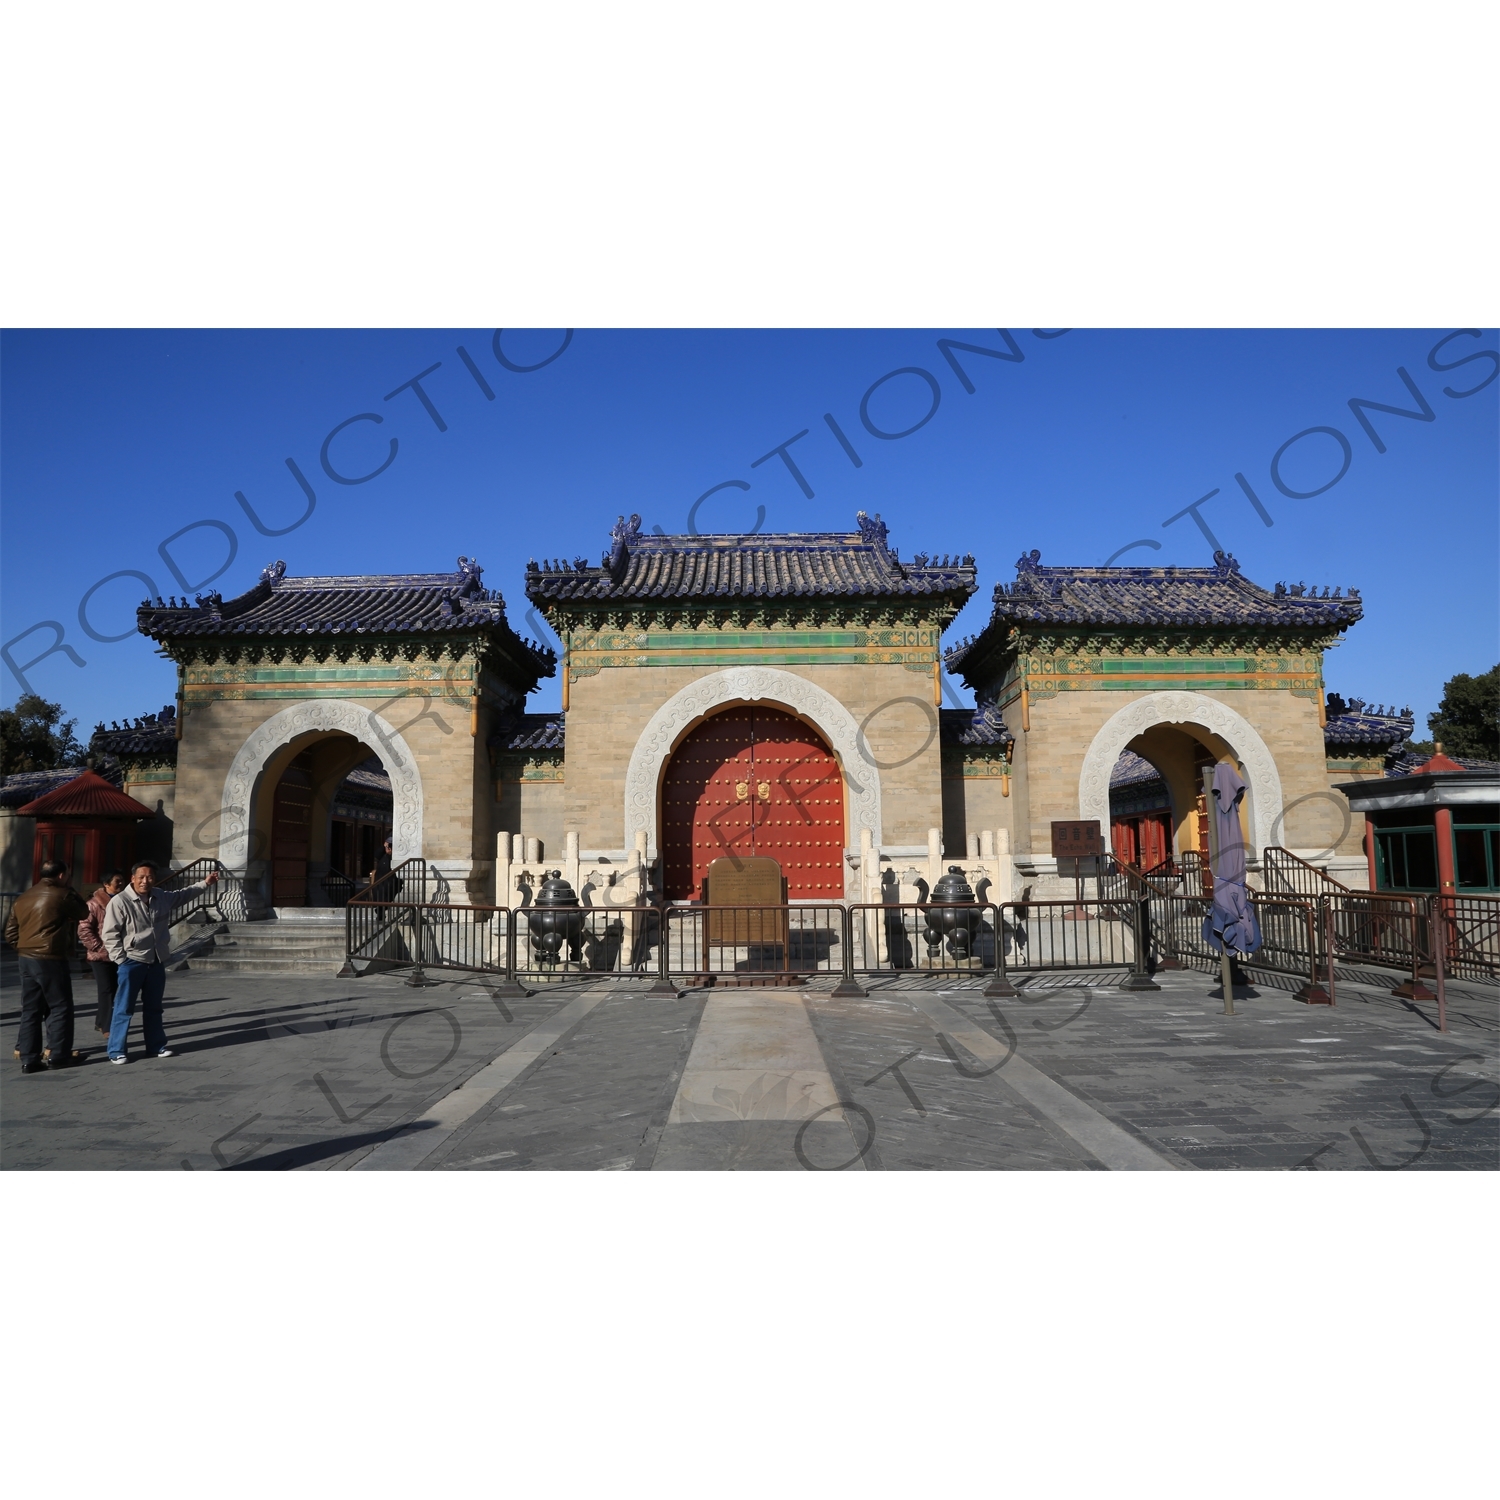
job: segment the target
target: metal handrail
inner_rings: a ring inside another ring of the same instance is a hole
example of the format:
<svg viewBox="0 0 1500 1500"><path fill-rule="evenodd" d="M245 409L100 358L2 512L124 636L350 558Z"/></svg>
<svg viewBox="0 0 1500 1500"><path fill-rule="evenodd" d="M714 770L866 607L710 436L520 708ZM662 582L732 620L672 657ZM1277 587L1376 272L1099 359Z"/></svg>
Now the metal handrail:
<svg viewBox="0 0 1500 1500"><path fill-rule="evenodd" d="M1187 850L1177 856L1176 863L1180 883L1177 895L1196 898L1210 896L1212 889L1212 875L1200 852L1196 850Z"/></svg>
<svg viewBox="0 0 1500 1500"><path fill-rule="evenodd" d="M408 905L423 905L427 893L428 867L425 859L413 858L403 862L351 895L345 903L346 955L342 973L353 976L355 961L373 964L378 961L390 967L402 966L398 960L388 961L370 950L383 948L388 941L400 939L399 929ZM376 908L371 931L363 931L369 924L362 915L366 908ZM413 902L399 904L411 885ZM357 941L356 926L362 929Z"/></svg>
<svg viewBox="0 0 1500 1500"><path fill-rule="evenodd" d="M334 908L344 907L358 888L358 882L337 868L330 866L329 870L320 877L320 884L324 893Z"/></svg>
<svg viewBox="0 0 1500 1500"><path fill-rule="evenodd" d="M419 857L406 860L352 895L348 904L383 904L403 899L423 904L431 900L440 904L447 904L448 883L431 870L426 860Z"/></svg>
<svg viewBox="0 0 1500 1500"><path fill-rule="evenodd" d="M1285 893L1301 896L1341 895L1354 894L1351 888L1328 874L1326 870L1314 865L1280 846L1270 846L1263 851L1261 865L1268 892L1279 890Z"/></svg>
<svg viewBox="0 0 1500 1500"><path fill-rule="evenodd" d="M242 881L216 857L201 858L170 872L159 884L160 888L170 891L200 883L211 873L218 873L219 879L215 885L174 908L171 919L174 926L199 911L213 910L220 921L244 921L249 913Z"/></svg>
<svg viewBox="0 0 1500 1500"><path fill-rule="evenodd" d="M1106 858L1109 866L1100 878L1101 900L1139 900L1153 895L1162 896L1176 894L1151 878L1169 865L1170 861L1161 862L1149 872L1111 855ZM1123 882L1123 890L1111 886L1108 896L1104 894L1104 882L1116 880Z"/></svg>

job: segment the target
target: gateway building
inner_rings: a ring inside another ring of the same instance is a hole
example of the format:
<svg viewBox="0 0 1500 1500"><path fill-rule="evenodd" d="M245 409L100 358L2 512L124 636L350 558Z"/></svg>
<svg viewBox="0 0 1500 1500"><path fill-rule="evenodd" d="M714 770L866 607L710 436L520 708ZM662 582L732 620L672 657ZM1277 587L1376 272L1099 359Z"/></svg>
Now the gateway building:
<svg viewBox="0 0 1500 1500"><path fill-rule="evenodd" d="M338 904L388 831L396 861L422 858L460 901L525 903L545 866L561 866L587 901L698 900L708 862L727 853L770 856L782 867L791 900L918 899L948 861L989 882L993 899L1070 892L1052 855L1052 823L1095 819L1122 857L1147 867L1203 848L1202 770L1232 760L1248 783L1244 827L1252 858L1275 845L1318 863L1349 885L1367 883L1364 830L1336 785L1385 774L1387 756L1410 732L1409 716L1328 713L1322 656L1362 614L1357 590L1256 585L1222 552L1211 567L1066 567L1024 554L976 637L945 645L945 632L979 585L972 555L901 556L880 519L860 513L852 532L709 536L647 533L635 515L616 524L601 558L529 564L524 592L559 637L561 655L517 634L477 562L461 557L454 573L295 578L277 562L242 596L147 602L137 623L178 669L177 706L142 730L150 764L134 770L169 829L174 864L214 857L242 878L252 910ZM527 713L527 696L560 673L562 712ZM944 671L972 689L975 708L944 707Z"/></svg>

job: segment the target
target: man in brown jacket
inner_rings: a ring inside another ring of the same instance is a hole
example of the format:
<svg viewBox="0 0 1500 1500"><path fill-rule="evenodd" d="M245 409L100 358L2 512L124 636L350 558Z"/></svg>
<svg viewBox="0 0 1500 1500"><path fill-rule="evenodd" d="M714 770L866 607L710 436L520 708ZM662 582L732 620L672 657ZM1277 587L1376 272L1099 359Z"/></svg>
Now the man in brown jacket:
<svg viewBox="0 0 1500 1500"><path fill-rule="evenodd" d="M79 922L88 916L87 904L67 885L68 866L60 861L43 862L38 883L18 898L5 924L4 939L17 951L22 982L22 1013L17 1044L23 1074L42 1070L42 1033L44 1016L50 1068L60 1068L73 1062L74 1007L67 957Z"/></svg>

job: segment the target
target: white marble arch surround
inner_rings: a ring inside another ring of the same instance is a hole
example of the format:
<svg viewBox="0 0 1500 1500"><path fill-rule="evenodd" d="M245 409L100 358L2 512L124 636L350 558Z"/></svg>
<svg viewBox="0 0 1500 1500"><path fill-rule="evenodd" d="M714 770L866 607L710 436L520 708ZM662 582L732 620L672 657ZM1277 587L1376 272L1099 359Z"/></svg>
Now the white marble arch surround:
<svg viewBox="0 0 1500 1500"><path fill-rule="evenodd" d="M786 708L809 723L823 735L840 762L848 795L846 840L858 848L860 828L869 828L877 845L881 842L881 794L879 772L860 751L860 724L834 696L804 677L772 667L749 666L721 670L703 677L673 695L653 714L634 747L626 773L624 805L624 845L629 850L638 831L645 830L651 859L657 855L658 796L664 766L682 735L716 707L731 703L764 700Z"/></svg>
<svg viewBox="0 0 1500 1500"><path fill-rule="evenodd" d="M272 753L299 737L312 732L343 732L373 748L391 779L393 798L393 864L422 855L423 793L415 757L400 733L383 716L352 701L331 699L311 699L289 705L270 717L249 735L236 754L224 784L221 804L219 858L224 865L243 876L249 859L250 813L256 782Z"/></svg>
<svg viewBox="0 0 1500 1500"><path fill-rule="evenodd" d="M1282 813L1283 797L1279 775L1273 757L1261 737L1246 719L1222 702L1201 692L1179 691L1152 692L1135 699L1116 712L1097 732L1084 758L1079 781L1079 817L1098 820L1107 833L1110 826L1109 779L1121 751L1141 733L1157 725L1198 724L1226 741L1244 766L1253 818L1252 843L1256 853L1281 840L1276 829Z"/></svg>

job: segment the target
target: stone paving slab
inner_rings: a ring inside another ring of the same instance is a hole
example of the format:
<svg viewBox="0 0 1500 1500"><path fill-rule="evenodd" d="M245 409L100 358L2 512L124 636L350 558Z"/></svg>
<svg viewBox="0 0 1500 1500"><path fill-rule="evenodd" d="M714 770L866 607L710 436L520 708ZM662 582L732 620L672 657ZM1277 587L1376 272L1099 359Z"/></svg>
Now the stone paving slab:
<svg viewBox="0 0 1500 1500"><path fill-rule="evenodd" d="M906 977L874 986L869 998L833 999L826 986L776 997L807 1019L800 1041L745 1032L743 1054L705 1043L705 1063L761 1056L794 1073L820 1071L837 1108L815 1118L751 1100L722 1120L673 1120L706 1006L731 1003L732 992L652 997L641 984L568 984L524 1000L497 999L473 979L414 990L397 977L169 975L166 1023L177 1057L137 1060L119 1069L104 1062L102 1042L81 1026L85 1066L22 1077L15 1063L0 1085L0 1165L7 1169L380 1170L1119 1170L1134 1143L1143 1162L1191 1170L1496 1170L1500 1153L1500 1000L1476 984L1450 987L1450 1036L1436 1033L1431 1005L1406 1003L1373 986L1340 985L1338 1007L1305 1007L1281 989L1262 988L1227 1019L1206 975L1166 973L1159 993L1125 993L1102 979L1054 974L1013 1000L985 1001L978 981ZM0 1022L15 1031L19 997L13 961L0 969ZM761 1002L745 991L743 1016Z"/></svg>
<svg viewBox="0 0 1500 1500"><path fill-rule="evenodd" d="M194 976L169 974L164 1022L176 1057L147 1059L141 1051L138 1019L130 1037L132 1061L118 1068L105 1061L103 1040L80 1026L77 1043L90 1054L80 1067L22 1076L14 1063L0 1090L0 1165L7 1169L185 1169L336 1167L406 1125L562 1003L554 996L504 1002L504 1012L482 988L471 984L412 990L392 976L344 981L331 976ZM12 1038L19 1019L19 991L13 983L0 988L0 1021Z"/></svg>
<svg viewBox="0 0 1500 1500"><path fill-rule="evenodd" d="M497 1097L455 1132L452 1140L423 1164L427 1170L469 1169L480 1165L490 1170L558 1169L563 1170L631 1169L660 1136L703 1011L704 997L654 997L636 986L610 990L582 1024L504 1094Z"/></svg>
<svg viewBox="0 0 1500 1500"><path fill-rule="evenodd" d="M1449 1035L1438 1034L1431 1011L1377 991L1342 986L1337 1008L1304 1006L1279 991L1262 988L1254 998L1236 1001L1237 1016L1226 1018L1197 975L1159 975L1161 996L1094 990L1092 1000L1029 997L995 1004L1020 1037L1029 1060L1110 1117L1185 1164L1200 1168L1496 1168L1500 1163L1500 1084L1496 1084L1500 1029L1496 997L1465 989L1451 998ZM988 1006L972 995L953 1000L986 1029L999 1030ZM1470 1107L1454 1110L1445 1096L1461 1088Z"/></svg>

